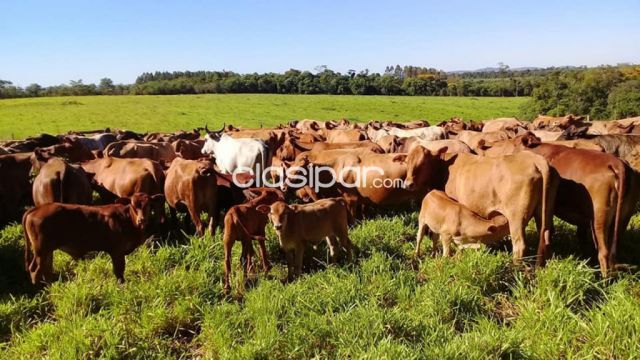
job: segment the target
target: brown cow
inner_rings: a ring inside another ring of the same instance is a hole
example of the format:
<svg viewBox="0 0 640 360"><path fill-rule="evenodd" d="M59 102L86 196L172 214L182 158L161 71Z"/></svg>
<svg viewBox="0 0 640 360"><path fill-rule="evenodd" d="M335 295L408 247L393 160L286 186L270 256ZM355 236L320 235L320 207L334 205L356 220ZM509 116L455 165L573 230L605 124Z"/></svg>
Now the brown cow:
<svg viewBox="0 0 640 360"><path fill-rule="evenodd" d="M284 195L280 190L273 188L256 188L245 190L254 198L247 203L233 206L227 212L224 219L224 234L223 238L224 254L224 288L227 293L230 289L229 278L231 267L231 253L235 241L240 241L242 245L241 261L244 269L245 277L250 270L253 252L252 240L258 241L264 272L268 273L271 267L269 262L265 244L265 227L268 222L267 216L256 209L261 205L270 205L277 201L284 201Z"/></svg>
<svg viewBox="0 0 640 360"><path fill-rule="evenodd" d="M105 149L104 153L106 157L119 158L135 158L148 159L159 162L160 164L165 165L170 164L177 156L172 146L168 143L158 142L152 143L148 142L130 141L120 141L109 144Z"/></svg>
<svg viewBox="0 0 640 360"><path fill-rule="evenodd" d="M30 174L32 166L31 161L31 153L0 155L0 172L2 176L0 176L0 224L4 224L9 221L20 218L22 212L22 208L32 202L31 196L32 188L30 181Z"/></svg>
<svg viewBox="0 0 640 360"><path fill-rule="evenodd" d="M489 245L498 243L509 234L509 225L505 217L497 213L490 214L488 219L482 217L456 201L450 198L443 192L439 190L432 190L423 199L419 216L415 255L419 258L421 242L428 230L436 234L431 236L433 241L433 250L435 254L438 241L442 241L443 251L443 256L448 257L450 253L450 247L452 240L457 244L464 246L480 243Z"/></svg>
<svg viewBox="0 0 640 360"><path fill-rule="evenodd" d="M287 181L285 188L290 184L295 187L299 184L293 182L296 176L302 176L301 169L308 169L308 172L315 172L319 168L331 168L344 184L337 183L331 187L319 187L319 194L309 194L310 188L298 193L313 199L328 197L342 196L346 199L351 220L361 217L364 205L370 205L392 207L406 204L413 199L424 196L427 188L417 187L411 191L403 188L402 184L407 172L407 167L404 161L406 154L380 154L372 153L365 149L339 149L319 152L302 153L296 160L291 168L287 170ZM318 175L314 180L318 184L322 183L326 184L335 179L329 171L320 171Z"/></svg>
<svg viewBox="0 0 640 360"><path fill-rule="evenodd" d="M547 144L540 144L526 149L537 154L544 156L558 173L561 179L559 187L555 213L562 219L578 227L578 234L584 245L589 244L585 240L586 234L590 232L597 249L601 272L606 276L615 265L618 242L622 237L640 196L637 175L628 165L613 155L587 150L567 148L563 146Z"/></svg>
<svg viewBox="0 0 640 360"><path fill-rule="evenodd" d="M314 203L299 205L288 205L282 201L276 202L270 206L264 205L258 206L258 210L268 215L279 239L281 247L286 254L288 271L287 280L291 281L302 273L303 257L306 245L316 245L324 239L328 245L331 257L335 256L335 247L339 246L345 250L349 259L352 259L352 244L348 236L348 218L345 200L341 198L320 199Z"/></svg>
<svg viewBox="0 0 640 360"><path fill-rule="evenodd" d="M435 189L444 190L446 194L482 217L488 218L491 213L496 211L504 215L508 220L513 248L513 261L519 261L523 258L525 250L525 229L530 219L535 216L540 238L537 263L542 266L546 258L547 245L549 244L553 227L553 213L558 181L557 175L542 156L525 152L494 158L465 154L450 155L434 154L423 148L415 148L407 158L407 172L405 187L410 189L420 185Z"/></svg>
<svg viewBox="0 0 640 360"><path fill-rule="evenodd" d="M334 143L357 142L367 140L367 136L365 132L359 129L339 130L329 130L325 129L323 133L328 143Z"/></svg>
<svg viewBox="0 0 640 360"><path fill-rule="evenodd" d="M457 134L454 138L467 144L472 150L476 151L480 146L503 140L506 140L511 138L510 134L505 131L484 132L480 132L465 130L457 133Z"/></svg>
<svg viewBox="0 0 640 360"><path fill-rule="evenodd" d="M170 208L172 219L176 220L176 210L188 212L192 221L195 225L197 234L201 236L204 234L204 226L200 218L201 212L206 212L209 218L209 222L208 229L210 234L214 235L216 224L216 220L218 213L218 195L217 174L214 168L214 162L208 159L196 160L185 160L180 158L176 158L171 165L167 172L164 188L164 193Z"/></svg>
<svg viewBox="0 0 640 360"><path fill-rule="evenodd" d="M48 147L38 148L34 149L34 156L40 161L45 161L53 157L60 157L64 158L68 161L74 163L82 162L94 159L95 157L91 151L84 145L80 141L76 141L68 138L65 138L61 144L53 145Z"/></svg>
<svg viewBox="0 0 640 360"><path fill-rule="evenodd" d="M308 151L321 151L337 149L347 149L366 148L376 153L384 153L384 150L377 144L367 140L361 141L334 143L320 142L304 143L291 138L289 138L284 143L276 152L275 155L280 161L293 161L300 153Z"/></svg>
<svg viewBox="0 0 640 360"><path fill-rule="evenodd" d="M529 127L529 123L524 122L519 120L515 118L499 118L497 119L487 120L483 121L484 125L482 129L484 133L490 132L505 131L510 133L517 134L523 131L527 131Z"/></svg>
<svg viewBox="0 0 640 360"><path fill-rule="evenodd" d="M87 205L91 204L92 198L92 188L86 173L81 167L70 165L63 160L58 158L53 158L41 167L33 183L33 201L36 206L54 202L74 204L82 204Z"/></svg>
<svg viewBox="0 0 640 360"><path fill-rule="evenodd" d="M580 126L584 125L585 116L576 116L571 114L566 116L558 117L540 115L535 119L533 120L532 125L533 129L539 130L558 131L562 131L566 129L571 126Z"/></svg>
<svg viewBox="0 0 640 360"><path fill-rule="evenodd" d="M30 274L32 283L35 284L40 281L50 282L53 269L53 252L59 249L77 259L82 258L90 251L102 251L108 253L112 260L114 273L119 282L124 282L125 256L131 253L145 241L145 228L149 221L151 202L164 202L162 195L155 195L151 197L146 194L136 193L129 199L121 199L122 203L99 206L93 206L51 203L32 208L24 214L22 221L25 238L25 268ZM28 259L32 248L33 259Z"/></svg>
<svg viewBox="0 0 640 360"><path fill-rule="evenodd" d="M173 142L172 146L174 150L177 155L184 159L191 160L195 160L209 156L202 153L202 149L204 144L204 140L197 140L193 141L189 140L180 139Z"/></svg>

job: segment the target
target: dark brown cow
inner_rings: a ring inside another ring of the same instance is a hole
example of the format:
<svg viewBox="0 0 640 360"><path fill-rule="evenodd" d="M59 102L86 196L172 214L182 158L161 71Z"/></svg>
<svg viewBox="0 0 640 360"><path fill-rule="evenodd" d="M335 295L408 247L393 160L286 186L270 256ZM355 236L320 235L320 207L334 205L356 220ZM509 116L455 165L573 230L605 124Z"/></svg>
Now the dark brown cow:
<svg viewBox="0 0 640 360"><path fill-rule="evenodd" d="M202 148L204 144L204 140L197 140L193 141L189 140L180 139L173 142L172 145L176 154L184 159L191 160L195 160L209 156L202 153Z"/></svg>
<svg viewBox="0 0 640 360"><path fill-rule="evenodd" d="M62 141L59 137L47 134L42 134L35 137L28 137L24 140L20 140L10 141L4 144L4 148L10 153L14 153L31 152L40 147L46 147L58 144Z"/></svg>
<svg viewBox="0 0 640 360"><path fill-rule="evenodd" d="M164 188L164 192L168 203L171 209L172 220L176 218L176 210L189 213L191 219L195 226L198 235L204 235L204 226L200 218L201 212L206 212L209 218L208 231L213 235L215 231L217 217L219 208L218 203L218 196L217 173L214 168L214 162L208 159L198 160L185 160L180 158L176 158L168 169Z"/></svg>
<svg viewBox="0 0 640 360"><path fill-rule="evenodd" d="M277 201L284 201L284 195L280 190L273 188L254 188L256 189L245 190L254 198L248 203L232 206L226 214L224 220L224 235L223 239L224 253L224 288L227 293L230 289L229 279L231 268L231 255L233 246L236 241L240 241L242 245L241 261L244 269L245 277L250 270L253 252L252 240L258 241L264 272L267 274L271 267L269 262L265 244L265 227L268 222L268 217L264 214L258 211L257 207L261 205L270 205Z"/></svg>
<svg viewBox="0 0 640 360"><path fill-rule="evenodd" d="M149 221L151 202L164 202L162 195L149 196L138 192L129 199L122 199L123 203L98 206L93 206L50 203L30 209L24 214L22 222L25 236L25 270L29 272L33 284L43 281L48 282L52 280L53 262L53 251L60 249L76 259L82 258L90 251L102 251L108 253L112 260L114 273L119 282L124 282L125 256L131 253L145 241L145 228ZM32 249L33 259L28 259Z"/></svg>
<svg viewBox="0 0 640 360"><path fill-rule="evenodd" d="M36 206L54 202L86 205L91 204L92 198L92 187L85 171L80 166L73 166L58 158L53 158L41 167L33 183L33 201Z"/></svg>
<svg viewBox="0 0 640 360"><path fill-rule="evenodd" d="M72 163L77 163L91 160L95 158L94 154L82 142L73 140L69 138L65 138L61 144L53 145L48 147L38 148L34 149L34 155L38 161L44 162L53 157L61 157Z"/></svg>
<svg viewBox="0 0 640 360"><path fill-rule="evenodd" d="M19 219L22 212L22 208L32 202L31 196L32 190L30 179L30 172L32 167L31 160L31 153L16 154L0 155L0 224L4 224L9 221Z"/></svg>

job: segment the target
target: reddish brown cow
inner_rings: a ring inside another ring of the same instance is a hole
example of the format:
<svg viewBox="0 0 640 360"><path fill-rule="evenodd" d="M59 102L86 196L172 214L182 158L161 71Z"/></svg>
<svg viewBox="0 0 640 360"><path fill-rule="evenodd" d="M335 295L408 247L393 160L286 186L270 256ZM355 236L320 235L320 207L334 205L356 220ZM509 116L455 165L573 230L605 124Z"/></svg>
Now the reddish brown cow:
<svg viewBox="0 0 640 360"><path fill-rule="evenodd" d="M114 273L119 282L124 282L125 256L133 251L145 241L145 227L149 223L151 203L156 202L164 203L162 195L149 196L138 192L129 199L122 199L122 203L99 206L93 206L50 203L30 209L24 215L22 221L25 237L25 270L29 272L33 285L40 281L50 282L53 269L53 251L60 249L76 259L82 258L90 251L102 251L108 253L112 260ZM28 259L32 249L33 259Z"/></svg>
<svg viewBox="0 0 640 360"><path fill-rule="evenodd" d="M41 167L33 183L33 199L36 206L54 202L89 205L92 200L92 190L90 182L84 170L78 166L73 166L58 158L53 158Z"/></svg>
<svg viewBox="0 0 640 360"><path fill-rule="evenodd" d="M193 141L189 140L180 139L173 142L172 145L176 154L184 159L191 160L195 160L209 156L202 153L202 148L204 144L204 140L197 140Z"/></svg>
<svg viewBox="0 0 640 360"><path fill-rule="evenodd" d="M218 195L217 174L214 168L214 162L208 159L198 160L185 160L177 157L172 163L167 172L164 192L171 211L172 219L176 220L176 210L189 213L191 219L195 226L198 235L204 235L204 226L200 218L201 212L206 212L209 218L208 230L213 236L215 229L218 210Z"/></svg>
<svg viewBox="0 0 640 360"><path fill-rule="evenodd" d="M104 153L106 157L121 158L135 158L148 159L159 162L160 164L165 165L170 164L177 156L171 144L160 142L151 143L147 142L129 141L119 141L110 144L105 148Z"/></svg>
<svg viewBox="0 0 640 360"><path fill-rule="evenodd" d="M254 188L256 189L245 190L254 198L248 203L232 206L226 214L224 220L224 235L223 239L224 253L224 288L226 292L230 290L229 278L231 269L231 255L233 246L236 241L240 241L242 245L241 261L243 265L245 277L250 270L253 252L252 240L258 241L264 272L267 274L271 267L269 262L265 244L265 227L268 223L268 219L266 215L258 211L257 207L261 205L270 205L277 201L284 201L284 195L280 190L273 188Z"/></svg>
<svg viewBox="0 0 640 360"><path fill-rule="evenodd" d="M64 158L68 161L74 163L82 162L94 159L95 157L89 149L79 141L74 141L66 137L63 143L42 148L38 148L34 150L34 156L40 161L45 161L53 157L60 157Z"/></svg>
<svg viewBox="0 0 640 360"><path fill-rule="evenodd" d="M0 224L4 224L9 221L20 218L22 208L32 202L31 197L32 189L30 181L30 172L32 167L31 160L31 153L23 153L21 154L14 154L0 155L0 172L2 176L0 176Z"/></svg>

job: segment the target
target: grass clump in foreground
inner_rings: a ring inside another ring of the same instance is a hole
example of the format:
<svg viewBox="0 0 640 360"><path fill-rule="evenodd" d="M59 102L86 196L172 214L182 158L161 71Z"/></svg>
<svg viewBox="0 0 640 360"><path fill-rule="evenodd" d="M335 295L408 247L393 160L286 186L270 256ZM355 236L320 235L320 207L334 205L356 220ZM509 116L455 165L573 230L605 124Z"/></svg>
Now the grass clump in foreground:
<svg viewBox="0 0 640 360"><path fill-rule="evenodd" d="M527 98L380 96L285 95L265 94L209 94L205 95L140 96L102 96L56 97L0 100L0 140L18 139L44 132L55 134L65 133L69 130L88 130L103 129L107 127L134 130L141 132L187 130L209 123L210 127L221 126L223 122L243 125L248 128L261 126L270 127L293 120L311 117L320 120L347 118L351 120L364 122L374 119L402 121L425 119L432 121L444 120L454 116L478 120L516 116Z"/></svg>
<svg viewBox="0 0 640 360"><path fill-rule="evenodd" d="M562 254L538 272L514 267L507 251L464 251L449 259L427 257L417 261L412 258L416 213L406 213L394 216L381 216L358 224L349 233L358 249L355 263L326 266L326 249L319 247L303 278L284 286L280 281L286 270L273 233L269 232L268 248L277 265L270 276L260 275L245 288L238 263L239 248L235 251L232 295L222 296L221 237L188 237L184 243L162 242L151 248L141 248L127 258L127 284L117 285L107 255L77 262L57 252L55 266L61 279L45 289L34 292L21 265L21 227L12 225L1 232L0 244L4 257L2 279L4 287L0 303L1 358L312 358L469 358L504 357L527 358L640 358L640 282L635 275L624 275L614 281L600 281L597 272L582 261ZM572 239L560 227L557 243Z"/></svg>

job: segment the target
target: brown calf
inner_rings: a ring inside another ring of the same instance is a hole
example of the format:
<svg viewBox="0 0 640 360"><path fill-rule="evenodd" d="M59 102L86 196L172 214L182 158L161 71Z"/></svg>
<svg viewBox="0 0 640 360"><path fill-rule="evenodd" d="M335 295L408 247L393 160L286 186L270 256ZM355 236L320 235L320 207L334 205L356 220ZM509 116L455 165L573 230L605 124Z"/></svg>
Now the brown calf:
<svg viewBox="0 0 640 360"><path fill-rule="evenodd" d="M35 284L39 281L50 282L53 268L53 252L59 249L78 259L92 251L103 251L110 255L113 265L113 271L119 282L124 282L125 256L133 251L145 241L145 228L149 220L151 203L164 200L162 195L149 196L138 192L129 199L121 199L122 203L99 206L74 205L57 203L50 203L30 209L24 215L22 221L25 238L25 268L30 274L32 283ZM34 258L30 260L29 255L32 250Z"/></svg>

